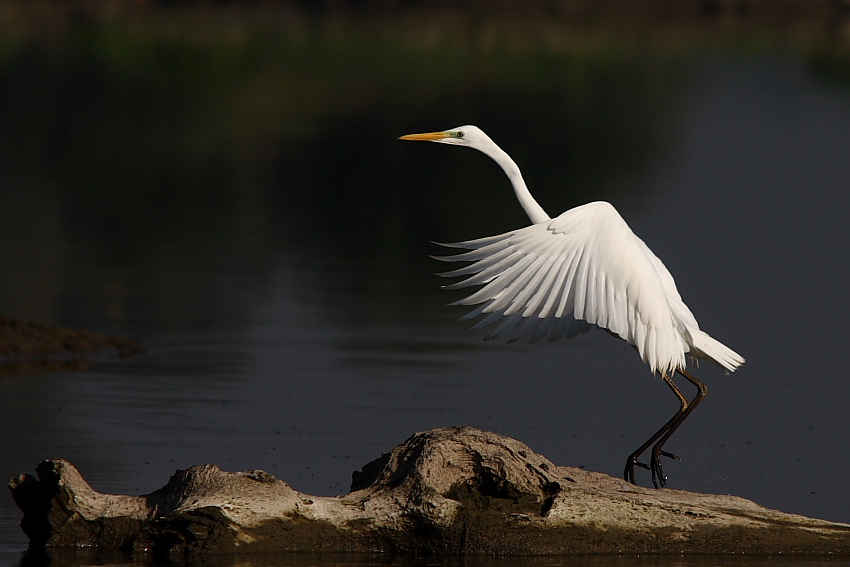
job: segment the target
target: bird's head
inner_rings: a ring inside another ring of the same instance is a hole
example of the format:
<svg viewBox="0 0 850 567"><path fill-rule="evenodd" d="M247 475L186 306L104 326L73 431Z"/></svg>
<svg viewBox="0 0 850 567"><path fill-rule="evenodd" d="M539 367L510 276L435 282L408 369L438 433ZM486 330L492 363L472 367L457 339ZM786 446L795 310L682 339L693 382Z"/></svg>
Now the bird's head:
<svg viewBox="0 0 850 567"><path fill-rule="evenodd" d="M467 146L480 149L487 143L492 143L489 137L481 130L477 126L467 125L454 128L444 131L405 135L400 137L401 140L418 141L430 141L463 146Z"/></svg>

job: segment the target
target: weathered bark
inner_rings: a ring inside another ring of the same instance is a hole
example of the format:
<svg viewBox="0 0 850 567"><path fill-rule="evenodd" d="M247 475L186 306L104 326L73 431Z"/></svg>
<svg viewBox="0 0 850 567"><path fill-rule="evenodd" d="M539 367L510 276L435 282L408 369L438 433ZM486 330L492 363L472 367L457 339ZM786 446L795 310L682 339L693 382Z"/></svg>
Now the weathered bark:
<svg viewBox="0 0 850 567"><path fill-rule="evenodd" d="M44 461L37 466L38 479L24 474L10 481L13 497L24 513L22 526L34 546L88 546L168 553L267 551L530 554L604 553L850 553L850 526L770 510L738 497L641 488L609 476L555 465L516 440L464 426L422 432L355 473L350 495L323 498L300 493L264 471L229 473L209 464L177 471L163 488L144 496L105 495L94 491L71 464L61 460Z"/></svg>

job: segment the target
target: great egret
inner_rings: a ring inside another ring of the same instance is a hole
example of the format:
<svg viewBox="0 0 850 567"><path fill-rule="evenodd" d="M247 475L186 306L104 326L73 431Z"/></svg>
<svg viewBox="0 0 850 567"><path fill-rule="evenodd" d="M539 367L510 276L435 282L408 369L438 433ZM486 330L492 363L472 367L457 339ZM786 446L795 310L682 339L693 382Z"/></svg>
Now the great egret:
<svg viewBox="0 0 850 567"><path fill-rule="evenodd" d="M446 288L482 287L454 305L479 305L462 319L484 316L473 329L499 322L488 338L506 337L510 340L572 337L598 326L632 344L653 373L658 373L680 401L680 407L673 417L627 458L624 479L635 484L635 465L650 470L655 488L667 485L660 457L679 458L662 447L706 395L707 387L686 370L686 357L711 361L731 372L744 363L744 358L699 329L696 319L680 297L673 278L659 258L633 232L609 202L593 202L571 209L552 219L532 197L515 162L479 128L469 125L444 131L401 136L400 140L429 141L475 148L498 163L510 179L517 198L533 224L508 233L444 246L468 251L437 259L449 262L472 262L464 267L440 275L449 277L470 276ZM671 378L677 372L697 387L697 395L688 401ZM637 460L652 446L649 465Z"/></svg>

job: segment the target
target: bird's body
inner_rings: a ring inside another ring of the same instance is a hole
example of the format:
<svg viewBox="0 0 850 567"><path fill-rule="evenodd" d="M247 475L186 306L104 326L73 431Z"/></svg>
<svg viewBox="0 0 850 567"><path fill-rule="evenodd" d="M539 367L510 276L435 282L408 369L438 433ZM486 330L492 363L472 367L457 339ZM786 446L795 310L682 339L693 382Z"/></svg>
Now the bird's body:
<svg viewBox="0 0 850 567"><path fill-rule="evenodd" d="M479 285L483 287L457 304L480 306L467 317L486 315L476 326L498 324L489 336L515 340L526 337L532 340L572 337L594 325L607 330L633 345L653 372L670 374L686 365L686 355L712 360L730 371L738 365L736 354L701 331L694 316L681 299L672 276L659 259L631 230L611 204L604 202L593 202L569 210L557 217L499 236L449 245L471 251L439 259L447 261L473 261L468 266L440 275L472 277L446 287L450 289Z"/></svg>
<svg viewBox="0 0 850 567"><path fill-rule="evenodd" d="M496 325L488 337L512 340L572 337L595 326L606 330L632 344L654 373L659 373L681 401L680 411L628 459L625 477L634 482L633 465L651 468L656 486L665 484L659 457L673 455L660 450L663 444L705 395L705 386L686 371L686 357L713 361L728 371L734 371L745 359L701 330L694 316L682 300L674 280L660 259L636 236L611 204L597 201L576 207L552 219L530 195L517 164L482 131L471 125L440 132L402 136L406 140L422 140L469 146L486 154L496 161L509 177L519 201L533 225L493 237L445 245L467 251L438 259L450 262L470 262L463 267L440 275L466 278L446 288L482 287L455 304L478 306L464 318L483 317L474 328ZM698 396L689 402L671 380L676 371L698 387ZM638 456L654 443L650 466L637 462Z"/></svg>

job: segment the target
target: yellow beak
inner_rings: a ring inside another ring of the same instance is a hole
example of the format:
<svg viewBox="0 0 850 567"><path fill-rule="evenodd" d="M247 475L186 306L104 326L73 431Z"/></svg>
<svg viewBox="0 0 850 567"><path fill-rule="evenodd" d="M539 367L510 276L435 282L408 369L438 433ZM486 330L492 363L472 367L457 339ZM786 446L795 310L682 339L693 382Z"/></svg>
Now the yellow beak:
<svg viewBox="0 0 850 567"><path fill-rule="evenodd" d="M398 137L400 140L419 141L435 141L450 137L449 133L443 132L432 132L430 133L410 134Z"/></svg>

